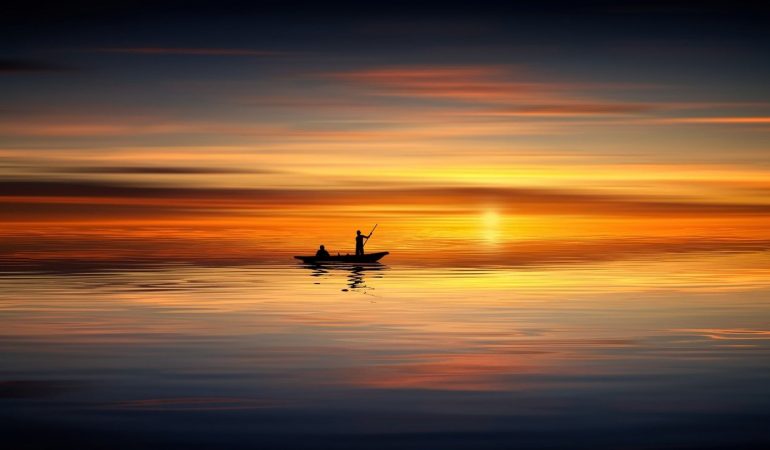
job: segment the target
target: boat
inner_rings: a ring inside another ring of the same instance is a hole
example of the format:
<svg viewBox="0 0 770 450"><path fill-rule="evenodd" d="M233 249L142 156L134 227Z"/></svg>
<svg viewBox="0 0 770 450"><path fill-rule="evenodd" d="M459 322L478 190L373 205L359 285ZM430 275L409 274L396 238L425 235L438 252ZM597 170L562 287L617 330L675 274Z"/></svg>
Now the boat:
<svg viewBox="0 0 770 450"><path fill-rule="evenodd" d="M373 263L378 261L385 256L389 254L389 252L378 252L374 253L369 253L362 255L331 255L327 257L320 258L314 255L310 256L294 256L294 258L302 261L307 264L336 263Z"/></svg>

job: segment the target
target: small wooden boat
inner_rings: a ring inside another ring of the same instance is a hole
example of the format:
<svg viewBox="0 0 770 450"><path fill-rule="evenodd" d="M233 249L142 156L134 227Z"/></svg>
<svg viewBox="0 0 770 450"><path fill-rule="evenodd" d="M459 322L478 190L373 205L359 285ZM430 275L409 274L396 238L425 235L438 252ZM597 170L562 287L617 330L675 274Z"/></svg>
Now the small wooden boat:
<svg viewBox="0 0 770 450"><path fill-rule="evenodd" d="M312 256L294 256L294 258L302 261L308 264L333 263L371 263L376 262L383 257L389 254L389 252L379 252L375 253L369 253L362 255L330 255L329 257L319 258L314 255Z"/></svg>

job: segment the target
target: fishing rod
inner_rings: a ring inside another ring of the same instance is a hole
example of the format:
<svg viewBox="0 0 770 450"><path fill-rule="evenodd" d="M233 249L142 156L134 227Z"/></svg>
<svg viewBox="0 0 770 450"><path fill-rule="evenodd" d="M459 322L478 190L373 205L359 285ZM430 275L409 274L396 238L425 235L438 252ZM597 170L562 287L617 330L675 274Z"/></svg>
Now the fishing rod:
<svg viewBox="0 0 770 450"><path fill-rule="evenodd" d="M376 229L378 225L379 224L375 224L375 225L371 231L368 236L369 236L362 245L362 247L365 246L368 241L369 240Z"/></svg>

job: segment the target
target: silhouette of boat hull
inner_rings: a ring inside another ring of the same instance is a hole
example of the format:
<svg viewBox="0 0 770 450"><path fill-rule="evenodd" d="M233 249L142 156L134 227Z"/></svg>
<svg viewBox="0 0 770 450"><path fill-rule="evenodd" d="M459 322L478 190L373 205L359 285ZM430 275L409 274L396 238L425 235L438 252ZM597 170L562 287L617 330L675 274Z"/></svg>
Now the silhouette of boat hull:
<svg viewBox="0 0 770 450"><path fill-rule="evenodd" d="M332 255L326 258L319 258L315 256L294 256L294 258L310 264L317 263L333 263L337 262L348 263L371 263L376 262L383 257L389 254L389 252L378 252L376 253L370 253L362 255Z"/></svg>

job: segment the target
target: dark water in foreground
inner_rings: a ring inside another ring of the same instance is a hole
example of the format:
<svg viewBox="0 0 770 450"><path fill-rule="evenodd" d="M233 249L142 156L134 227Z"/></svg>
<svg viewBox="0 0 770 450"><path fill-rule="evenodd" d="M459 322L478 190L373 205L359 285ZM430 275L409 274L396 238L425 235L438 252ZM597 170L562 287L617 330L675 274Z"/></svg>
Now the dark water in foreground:
<svg viewBox="0 0 770 450"><path fill-rule="evenodd" d="M770 259L766 253L723 255L696 255L592 264L520 268L431 268L388 266L313 268L294 264L214 268L168 266L142 270L63 273L5 273L0 278L0 431L7 448L351 448L445 449L526 448L759 448L770 446Z"/></svg>

